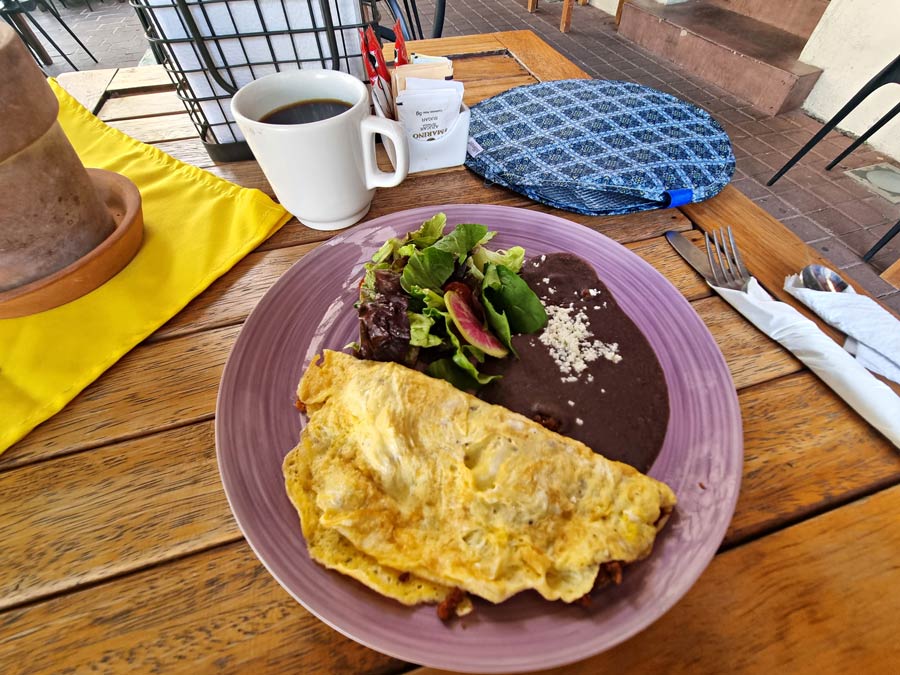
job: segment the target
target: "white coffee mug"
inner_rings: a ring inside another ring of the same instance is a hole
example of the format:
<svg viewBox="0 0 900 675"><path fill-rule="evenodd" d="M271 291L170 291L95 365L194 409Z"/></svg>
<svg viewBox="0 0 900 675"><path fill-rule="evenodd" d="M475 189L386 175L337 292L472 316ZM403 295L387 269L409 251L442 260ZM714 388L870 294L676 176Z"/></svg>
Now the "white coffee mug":
<svg viewBox="0 0 900 675"><path fill-rule="evenodd" d="M409 154L405 134L400 123L370 115L368 88L358 79L346 73L330 70L307 70L271 74L243 86L232 98L231 110L253 153L281 204L305 225L318 230L334 230L348 227L363 218L369 209L377 187L394 187L404 180L408 172ZM300 124L272 124L259 121L274 111L299 102L328 99L343 101L350 106L348 110L328 119ZM389 174L378 169L375 157L375 133L391 141L396 149L395 171Z"/></svg>

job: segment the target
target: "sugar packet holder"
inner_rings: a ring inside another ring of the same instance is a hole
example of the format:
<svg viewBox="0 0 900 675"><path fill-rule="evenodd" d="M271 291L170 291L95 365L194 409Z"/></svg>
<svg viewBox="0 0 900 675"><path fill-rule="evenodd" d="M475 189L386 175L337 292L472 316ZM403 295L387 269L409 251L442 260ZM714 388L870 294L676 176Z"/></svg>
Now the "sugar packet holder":
<svg viewBox="0 0 900 675"><path fill-rule="evenodd" d="M415 138L404 126L409 148L409 169L408 173L412 173L463 165L465 161L470 118L470 110L465 104L461 104L458 116L456 120L441 137L430 140L422 140ZM395 150L391 142L386 140L384 146L392 165L395 165Z"/></svg>

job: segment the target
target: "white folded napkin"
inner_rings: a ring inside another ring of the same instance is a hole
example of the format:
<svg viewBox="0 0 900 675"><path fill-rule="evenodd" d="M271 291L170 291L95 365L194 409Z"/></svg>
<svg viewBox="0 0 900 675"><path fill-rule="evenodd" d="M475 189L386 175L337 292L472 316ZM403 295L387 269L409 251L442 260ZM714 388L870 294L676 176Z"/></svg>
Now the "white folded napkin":
<svg viewBox="0 0 900 675"><path fill-rule="evenodd" d="M885 384L874 377L857 360L789 304L775 300L759 285L755 278L751 278L744 292L713 286L717 293L758 328L790 351L868 422L900 449L900 398Z"/></svg>
<svg viewBox="0 0 900 675"><path fill-rule="evenodd" d="M803 286L800 275L793 275L786 278L784 288L790 294L808 307L827 323L844 332L848 337L844 346L865 367L900 384L900 321L869 297L857 294L851 287L840 293L808 289Z"/></svg>

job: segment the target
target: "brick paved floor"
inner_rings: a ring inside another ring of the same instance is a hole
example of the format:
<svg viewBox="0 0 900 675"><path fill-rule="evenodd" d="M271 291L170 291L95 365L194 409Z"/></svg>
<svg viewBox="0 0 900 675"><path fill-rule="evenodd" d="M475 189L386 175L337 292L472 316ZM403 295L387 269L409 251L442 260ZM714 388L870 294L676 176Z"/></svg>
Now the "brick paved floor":
<svg viewBox="0 0 900 675"><path fill-rule="evenodd" d="M890 160L865 144L831 172L824 171L824 166L851 142L848 137L833 132L770 189L764 183L822 125L799 111L768 118L752 110L747 103L710 84L689 76L617 35L612 17L590 6L575 6L571 32L563 34L558 31L561 3L542 0L537 14L527 14L524 0L448 0L444 36L529 28L595 78L628 80L661 89L706 108L722 123L733 141L737 164L734 185L786 225L895 310L900 312L900 293L877 275L900 256L900 236L866 264L860 258L900 217L900 204L894 204L854 182L843 171ZM91 0L92 12L82 0L68 0L69 9L60 8L63 17L100 61L96 65L44 13L34 13L80 68L136 66L148 48L133 8L115 0ZM418 3L429 26L432 0ZM64 64L47 68L49 75L70 69Z"/></svg>

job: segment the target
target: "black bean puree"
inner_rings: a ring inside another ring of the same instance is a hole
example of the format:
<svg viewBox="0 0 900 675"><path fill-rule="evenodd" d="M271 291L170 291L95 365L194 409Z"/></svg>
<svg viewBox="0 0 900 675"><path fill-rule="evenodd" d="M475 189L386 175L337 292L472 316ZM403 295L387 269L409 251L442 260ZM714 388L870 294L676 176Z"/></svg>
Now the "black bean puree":
<svg viewBox="0 0 900 675"><path fill-rule="evenodd" d="M521 358L490 359L480 368L484 372L503 375L502 379L480 389L479 397L534 419L539 416L559 423L558 432L580 441L607 458L624 462L643 472L649 469L661 449L669 418L668 390L660 364L645 337L624 312L587 262L572 254L556 253L531 259L523 265L522 276L546 306L573 306L572 315L583 312L589 323L590 339L617 345L618 363L602 356L588 363L581 373L562 373L547 345L540 342L540 334L513 336L513 345Z"/></svg>

